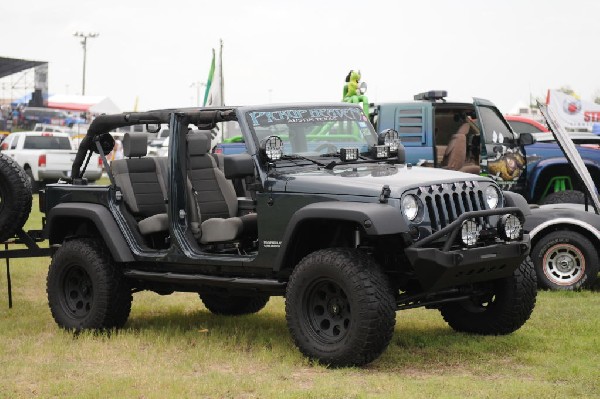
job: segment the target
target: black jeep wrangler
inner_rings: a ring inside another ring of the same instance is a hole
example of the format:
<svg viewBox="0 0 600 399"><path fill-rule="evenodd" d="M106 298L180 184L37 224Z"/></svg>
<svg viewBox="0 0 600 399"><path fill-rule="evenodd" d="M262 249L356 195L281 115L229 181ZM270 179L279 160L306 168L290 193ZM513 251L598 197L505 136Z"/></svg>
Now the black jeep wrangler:
<svg viewBox="0 0 600 399"><path fill-rule="evenodd" d="M121 328L130 314L133 291L151 290L164 295L177 291L197 292L209 311L227 316L259 312L273 295L285 296L286 318L292 337L302 353L327 365L363 365L377 358L388 345L394 332L396 310L423 306L438 309L454 330L482 334L508 334L523 326L534 308L536 292L535 274L528 260L529 238L521 229L529 207L520 195L502 191L488 178L453 171L415 167L404 162L405 154L397 132L389 130L377 135L360 107L347 104L294 104L210 109L174 109L96 117L78 150L70 182L48 185L40 202L47 217L46 232L54 251L46 285L51 313L59 326L72 330ZM125 159L112 161L108 170L110 185L88 185L82 177L91 153L109 154L115 143L109 132L118 127L139 124L151 126L168 123L172 132L168 158L146 158L146 136L125 135L123 144ZM211 153L211 129L238 129L245 139L249 153L226 156Z"/></svg>

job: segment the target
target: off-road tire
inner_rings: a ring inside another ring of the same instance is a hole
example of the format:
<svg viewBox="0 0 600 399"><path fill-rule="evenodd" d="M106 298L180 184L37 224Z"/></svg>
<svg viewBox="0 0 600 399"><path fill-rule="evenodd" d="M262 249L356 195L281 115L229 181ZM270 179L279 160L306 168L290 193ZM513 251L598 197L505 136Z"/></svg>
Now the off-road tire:
<svg viewBox="0 0 600 399"><path fill-rule="evenodd" d="M565 190L551 193L544 198L540 203L540 205L555 204L566 203L585 204L585 196L583 192L575 190Z"/></svg>
<svg viewBox="0 0 600 399"><path fill-rule="evenodd" d="M27 167L25 170L25 172L29 181L31 189L31 193L33 194L37 194L39 190L40 186L40 183L35 180L31 169Z"/></svg>
<svg viewBox="0 0 600 399"><path fill-rule="evenodd" d="M12 237L26 222L31 211L32 203L32 193L30 184L27 176L25 172L12 158L0 153L0 242L3 242Z"/></svg>
<svg viewBox="0 0 600 399"><path fill-rule="evenodd" d="M285 310L288 327L295 344L304 355L329 366L338 367L364 365L376 359L387 347L393 335L396 309L395 296L387 277L374 259L362 251L354 249L338 248L319 250L308 255L296 266L287 285Z"/></svg>
<svg viewBox="0 0 600 399"><path fill-rule="evenodd" d="M236 316L257 313L265 307L271 296L258 294L252 296L236 295L221 295L205 293L200 293L199 295L204 305L211 313L219 315Z"/></svg>
<svg viewBox="0 0 600 399"><path fill-rule="evenodd" d="M535 305L537 291L535 270L531 261L528 257L514 272L512 276L489 282L493 298L475 297L465 301L449 303L440 307L440 311L444 319L455 331L485 335L502 335L511 333L519 329L529 318Z"/></svg>
<svg viewBox="0 0 600 399"><path fill-rule="evenodd" d="M550 233L539 240L532 249L531 254L537 276L538 286L543 289L558 290L576 290L592 286L597 278L599 265L598 253L592 242L580 233L567 230L563 230Z"/></svg>
<svg viewBox="0 0 600 399"><path fill-rule="evenodd" d="M105 246L96 240L89 238L78 238L64 242L54 255L48 271L47 284L47 291L49 306L53 317L57 324L64 329L78 331L86 329L97 329L102 330L122 327L126 322L131 309L132 296L130 287Z"/></svg>

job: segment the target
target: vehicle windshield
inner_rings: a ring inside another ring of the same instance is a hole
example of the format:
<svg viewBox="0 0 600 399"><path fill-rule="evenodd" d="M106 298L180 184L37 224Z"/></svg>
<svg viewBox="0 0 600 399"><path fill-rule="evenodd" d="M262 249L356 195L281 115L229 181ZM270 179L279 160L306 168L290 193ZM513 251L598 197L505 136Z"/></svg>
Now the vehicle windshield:
<svg viewBox="0 0 600 399"><path fill-rule="evenodd" d="M319 156L338 153L341 148L357 148L361 154L369 152L369 147L377 143L376 133L366 117L358 107L330 106L332 107L288 107L280 109L273 108L261 110L254 110L246 113L246 119L258 143L267 137L273 135L279 136L284 142L284 155L293 156Z"/></svg>
<svg viewBox="0 0 600 399"><path fill-rule="evenodd" d="M71 144L68 137L46 136L26 136L24 144L22 149L41 149L64 150L71 150Z"/></svg>

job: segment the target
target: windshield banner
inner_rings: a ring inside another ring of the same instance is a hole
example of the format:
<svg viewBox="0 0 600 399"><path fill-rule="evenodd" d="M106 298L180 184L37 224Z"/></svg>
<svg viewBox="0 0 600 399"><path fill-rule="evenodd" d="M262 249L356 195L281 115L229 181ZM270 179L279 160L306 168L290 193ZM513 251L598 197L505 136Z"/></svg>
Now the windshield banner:
<svg viewBox="0 0 600 399"><path fill-rule="evenodd" d="M364 121L366 118L359 108L349 107L347 108L301 108L277 110L254 111L248 112L249 122L254 126L267 126L277 124L308 123L313 122L346 121Z"/></svg>

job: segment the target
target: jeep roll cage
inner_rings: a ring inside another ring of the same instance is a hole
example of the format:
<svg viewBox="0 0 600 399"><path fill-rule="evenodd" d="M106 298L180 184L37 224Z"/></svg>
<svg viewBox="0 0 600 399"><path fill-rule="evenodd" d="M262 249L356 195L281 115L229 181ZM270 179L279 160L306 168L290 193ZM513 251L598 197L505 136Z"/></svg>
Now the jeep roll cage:
<svg viewBox="0 0 600 399"><path fill-rule="evenodd" d="M174 114L179 114L183 115L187 118L189 123L197 125L199 128L208 129L213 128L217 122L233 121L237 120L237 115L235 109L231 108L220 108L210 109L184 108L181 109L153 110L155 111L125 113L113 115L103 115L99 116L91 123L87 133L80 145L72 166L71 176L73 176L73 183L77 177L81 175L81 168L89 151L96 152L102 156L111 151L113 146L109 144L110 150L103 145L102 136L117 128L140 124L157 124L170 123ZM100 151L103 147L105 151Z"/></svg>

